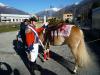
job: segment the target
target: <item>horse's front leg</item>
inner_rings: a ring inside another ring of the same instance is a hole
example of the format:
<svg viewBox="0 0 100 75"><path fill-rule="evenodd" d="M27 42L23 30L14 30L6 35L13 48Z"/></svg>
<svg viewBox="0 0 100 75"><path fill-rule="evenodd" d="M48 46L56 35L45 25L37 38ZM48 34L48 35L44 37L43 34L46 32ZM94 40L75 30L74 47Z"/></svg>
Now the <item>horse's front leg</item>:
<svg viewBox="0 0 100 75"><path fill-rule="evenodd" d="M50 43L46 43L46 49L44 51L44 61L48 60L49 58L50 60Z"/></svg>
<svg viewBox="0 0 100 75"><path fill-rule="evenodd" d="M50 49L47 49L47 59L50 59Z"/></svg>

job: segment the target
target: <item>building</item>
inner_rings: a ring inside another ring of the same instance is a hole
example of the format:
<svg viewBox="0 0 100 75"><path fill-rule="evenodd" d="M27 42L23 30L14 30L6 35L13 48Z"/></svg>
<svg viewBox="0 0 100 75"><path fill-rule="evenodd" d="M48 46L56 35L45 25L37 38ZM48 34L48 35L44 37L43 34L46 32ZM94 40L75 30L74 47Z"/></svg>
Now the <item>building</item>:
<svg viewBox="0 0 100 75"><path fill-rule="evenodd" d="M27 19L31 16L27 15L22 14L24 15L16 14L0 14L0 22L21 22L25 19Z"/></svg>
<svg viewBox="0 0 100 75"><path fill-rule="evenodd" d="M63 20L72 20L73 18L73 14L71 13L64 13L63 16Z"/></svg>
<svg viewBox="0 0 100 75"><path fill-rule="evenodd" d="M79 23L82 28L91 28L89 29L93 28L92 23L92 17L93 19L92 15L95 15L93 13L95 12L92 12L94 9L100 7L100 0L82 0L76 7L74 10L75 10L75 17L79 17L80 15L80 23ZM99 16L98 15L98 17L99 17Z"/></svg>
<svg viewBox="0 0 100 75"><path fill-rule="evenodd" d="M30 18L30 14L27 13L23 11L16 9L12 7L10 7L6 5L5 5L2 3L0 3L0 22L21 22L25 19L26 19Z"/></svg>

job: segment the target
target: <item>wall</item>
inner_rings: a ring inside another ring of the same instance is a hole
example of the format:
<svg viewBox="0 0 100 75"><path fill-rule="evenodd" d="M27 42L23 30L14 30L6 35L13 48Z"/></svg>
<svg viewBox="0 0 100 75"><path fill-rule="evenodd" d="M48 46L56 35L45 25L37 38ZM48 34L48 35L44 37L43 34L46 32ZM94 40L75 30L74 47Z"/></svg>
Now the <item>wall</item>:
<svg viewBox="0 0 100 75"><path fill-rule="evenodd" d="M99 7L95 9L93 9L92 16L92 28L95 29L100 29L100 7Z"/></svg>

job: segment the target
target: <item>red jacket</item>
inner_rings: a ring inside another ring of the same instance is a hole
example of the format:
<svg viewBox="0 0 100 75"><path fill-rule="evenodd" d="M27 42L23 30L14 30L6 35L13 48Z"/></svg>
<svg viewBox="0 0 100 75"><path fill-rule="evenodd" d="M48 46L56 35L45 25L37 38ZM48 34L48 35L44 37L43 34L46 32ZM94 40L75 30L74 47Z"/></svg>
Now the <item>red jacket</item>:
<svg viewBox="0 0 100 75"><path fill-rule="evenodd" d="M32 30L28 32L26 30L26 42L28 47L30 47L30 45L32 45L35 41L35 36L36 36ZM40 32L44 30L44 28L42 27L40 28L33 29L37 31L36 32L38 33L38 36Z"/></svg>

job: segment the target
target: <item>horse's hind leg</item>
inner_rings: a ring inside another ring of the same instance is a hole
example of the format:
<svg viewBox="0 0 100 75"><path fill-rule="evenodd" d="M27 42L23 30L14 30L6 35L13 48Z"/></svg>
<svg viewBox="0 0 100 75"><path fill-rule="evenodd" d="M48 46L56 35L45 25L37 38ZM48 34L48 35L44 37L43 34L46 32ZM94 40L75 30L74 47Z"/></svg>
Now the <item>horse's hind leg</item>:
<svg viewBox="0 0 100 75"><path fill-rule="evenodd" d="M80 42L79 38L76 43L75 41L70 43L69 42L69 46L73 55L75 59L75 66L73 72L76 73L78 69L79 63L78 50L78 46Z"/></svg>
<svg viewBox="0 0 100 75"><path fill-rule="evenodd" d="M72 51L72 53L75 59L75 66L73 72L76 73L78 68L78 63L79 65L78 61L79 62L77 55L77 53L75 51L78 49L76 48L77 49L73 49L71 50L76 50L74 51Z"/></svg>
<svg viewBox="0 0 100 75"><path fill-rule="evenodd" d="M72 49L72 53L75 59L75 66L73 72L76 73L78 68L78 63L79 65L78 61L79 62L77 54L77 47L73 48Z"/></svg>

